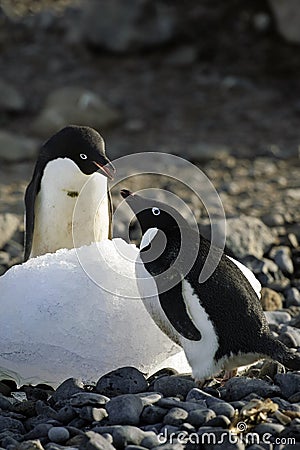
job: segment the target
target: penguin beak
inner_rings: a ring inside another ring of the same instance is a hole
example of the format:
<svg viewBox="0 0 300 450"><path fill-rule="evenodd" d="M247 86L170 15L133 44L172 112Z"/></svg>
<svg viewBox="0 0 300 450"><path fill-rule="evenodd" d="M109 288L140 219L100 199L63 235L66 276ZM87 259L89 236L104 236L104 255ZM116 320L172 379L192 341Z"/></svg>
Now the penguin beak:
<svg viewBox="0 0 300 450"><path fill-rule="evenodd" d="M111 180L113 180L115 172L116 172L115 168L111 162L107 162L107 164L103 165L95 161L92 162L102 171L105 176Z"/></svg>

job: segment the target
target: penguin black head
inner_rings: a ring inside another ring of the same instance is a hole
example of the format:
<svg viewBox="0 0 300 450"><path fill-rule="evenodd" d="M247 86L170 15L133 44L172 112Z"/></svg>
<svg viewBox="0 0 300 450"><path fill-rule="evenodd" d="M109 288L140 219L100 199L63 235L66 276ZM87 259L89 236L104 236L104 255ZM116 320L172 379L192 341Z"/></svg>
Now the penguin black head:
<svg viewBox="0 0 300 450"><path fill-rule="evenodd" d="M152 228L155 228L162 231L166 234L172 230L178 229L185 219L173 208L165 204L153 199L149 199L130 192L129 190L123 189L120 191L121 195L126 201L134 213L141 227L143 235L146 231Z"/></svg>
<svg viewBox="0 0 300 450"><path fill-rule="evenodd" d="M100 134L95 130L86 126L79 126L71 125L62 129L45 142L41 149L37 164L41 168L45 167L48 162L60 158L67 158L72 160L85 175L90 175L100 169L102 174L112 180L115 169L105 154L105 148L104 141Z"/></svg>

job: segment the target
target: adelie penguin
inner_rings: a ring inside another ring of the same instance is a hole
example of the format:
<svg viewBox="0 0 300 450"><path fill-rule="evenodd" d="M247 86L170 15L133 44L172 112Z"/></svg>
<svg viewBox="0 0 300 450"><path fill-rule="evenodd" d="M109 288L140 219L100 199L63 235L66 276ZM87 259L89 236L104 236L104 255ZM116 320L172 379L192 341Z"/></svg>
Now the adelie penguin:
<svg viewBox="0 0 300 450"><path fill-rule="evenodd" d="M90 127L82 126L67 126L50 138L40 149L31 182L28 186L25 195L25 261L29 258L41 255L49 252L52 253L61 248L70 249L111 237L111 217L112 211L111 200L107 186L107 179L113 179L114 168L105 153L104 141L99 133Z"/></svg>
<svg viewBox="0 0 300 450"><path fill-rule="evenodd" d="M217 374L223 369L230 372L240 366L247 365L266 357L276 360L292 370L300 370L300 356L289 349L282 343L274 338L270 330L258 297L257 285L247 270L241 271L242 265L228 257L218 248L213 249L212 262L216 267L211 276L203 283L199 283L199 276L208 255L210 243L191 228L179 213L171 207L155 200L147 199L123 189L121 193L137 218L142 230L142 240L140 246L140 259L136 265L136 274L138 280L140 268L146 269L150 279L155 281L156 292L140 292L147 310L160 328L173 340L181 345L192 368L194 378L200 384L206 379ZM145 287L145 281L139 284Z"/></svg>

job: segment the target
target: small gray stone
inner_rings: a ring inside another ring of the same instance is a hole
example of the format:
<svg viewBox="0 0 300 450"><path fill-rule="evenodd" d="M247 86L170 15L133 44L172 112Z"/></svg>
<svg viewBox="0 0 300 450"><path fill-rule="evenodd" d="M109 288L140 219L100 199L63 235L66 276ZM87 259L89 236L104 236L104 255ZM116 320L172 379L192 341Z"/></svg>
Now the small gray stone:
<svg viewBox="0 0 300 450"><path fill-rule="evenodd" d="M293 274L294 271L293 264L291 257L291 252L289 247L285 246L279 246L281 247L276 247L272 249L270 253L270 257L274 260L277 265L282 271L285 274Z"/></svg>
<svg viewBox="0 0 300 450"><path fill-rule="evenodd" d="M59 385L55 392L53 393L52 398L55 402L58 401L68 400L73 395L80 392L84 392L83 389L83 383L79 380L74 378L70 378L66 380L60 385Z"/></svg>
<svg viewBox="0 0 300 450"><path fill-rule="evenodd" d="M0 410L6 411L10 409L12 405L11 401L7 400L9 399L4 396L5 395L0 394Z"/></svg>
<svg viewBox="0 0 300 450"><path fill-rule="evenodd" d="M285 426L277 423L262 423L258 425L257 425L253 428L253 432L255 432L259 434L259 435L263 435L267 433L269 433L273 436L276 437L284 430Z"/></svg>
<svg viewBox="0 0 300 450"><path fill-rule="evenodd" d="M270 384L263 380L243 377L236 377L228 380L225 385L226 389L226 397L227 401L234 401L242 399L251 393L255 393L255 394L264 398L268 397L272 397L280 393L280 387Z"/></svg>
<svg viewBox="0 0 300 450"><path fill-rule="evenodd" d="M266 310L265 315L269 324L274 324L279 325L283 323L287 323L291 321L291 316L289 313L282 311L267 311Z"/></svg>
<svg viewBox="0 0 300 450"><path fill-rule="evenodd" d="M278 384L284 397L288 398L300 391L300 374L296 373L287 373L285 374L278 374L275 376L275 380L276 384Z"/></svg>
<svg viewBox="0 0 300 450"><path fill-rule="evenodd" d="M279 32L286 41L293 43L300 44L300 14L298 8L299 4L297 0L290 0L282 2L281 0L269 0L270 5L276 20L277 27Z"/></svg>
<svg viewBox="0 0 300 450"><path fill-rule="evenodd" d="M21 421L8 417L6 417L0 416L0 432L9 430L23 434L25 434L25 429Z"/></svg>
<svg viewBox="0 0 300 450"><path fill-rule="evenodd" d="M178 396L181 398L185 398L189 391L196 386L195 382L189 379L183 378L177 375L173 375L171 376L161 377L154 382L154 390L160 392L167 397Z"/></svg>
<svg viewBox="0 0 300 450"><path fill-rule="evenodd" d="M57 419L61 422L65 424L70 422L77 417L77 414L74 408L69 405L67 405L63 407L57 412Z"/></svg>
<svg viewBox="0 0 300 450"><path fill-rule="evenodd" d="M214 411L217 416L222 415L220 416L225 416L231 419L234 417L235 413L235 408L230 404L226 402L219 402L211 405L210 408L211 409Z"/></svg>
<svg viewBox="0 0 300 450"><path fill-rule="evenodd" d="M278 405L280 410L288 410L293 411L300 412L300 405L291 403L288 401L278 397L273 397L275 398L272 398L273 403L279 404Z"/></svg>
<svg viewBox="0 0 300 450"><path fill-rule="evenodd" d="M141 415L141 421L144 423L151 424L155 424L162 421L165 415L167 414L168 410L164 408L154 405L149 405L145 407L144 408Z"/></svg>
<svg viewBox="0 0 300 450"><path fill-rule="evenodd" d="M112 435L113 439L113 445L117 448L121 448L125 447L130 444L136 445L140 445L142 441L145 436L145 432L134 426L126 425L120 426L122 425L116 425L114 426L97 426L93 428L93 432L94 431L101 434L108 433Z"/></svg>
<svg viewBox="0 0 300 450"><path fill-rule="evenodd" d="M31 430L27 433L24 437L25 440L40 439L40 438L48 436L48 433L49 431L52 427L52 425L47 423L39 423Z"/></svg>
<svg viewBox="0 0 300 450"><path fill-rule="evenodd" d="M295 306L300 306L300 293L298 289L294 287L290 287L286 292L286 307Z"/></svg>
<svg viewBox="0 0 300 450"><path fill-rule="evenodd" d="M164 416L163 421L164 422L162 423L171 425L178 426L182 425L186 420L188 416L188 412L183 409L179 408L173 408L169 410L169 412Z"/></svg>
<svg viewBox="0 0 300 450"><path fill-rule="evenodd" d="M38 143L37 141L24 136L13 134L3 130L0 130L0 160L11 162L34 159L37 155Z"/></svg>
<svg viewBox="0 0 300 450"><path fill-rule="evenodd" d="M80 409L79 417L85 420L92 422L97 421L99 422L108 416L107 411L103 408L97 408L90 406L86 406Z"/></svg>
<svg viewBox="0 0 300 450"><path fill-rule="evenodd" d="M113 371L106 374L99 379L96 385L95 389L98 393L106 395L110 397L122 394L132 394L144 392L148 389L148 384L144 376L140 371L133 367L124 367Z"/></svg>
<svg viewBox="0 0 300 450"><path fill-rule="evenodd" d="M62 427L51 427L48 433L49 440L56 443L62 443L66 442L69 438L70 436L69 432L66 428Z"/></svg>
<svg viewBox="0 0 300 450"><path fill-rule="evenodd" d="M162 394L161 393L151 392L146 392L142 393L134 394L137 396L142 400L144 406L146 406L151 405L156 403L162 398Z"/></svg>
<svg viewBox="0 0 300 450"><path fill-rule="evenodd" d="M205 401L204 400L200 400L196 402L190 401L182 401L172 398L163 398L157 402L157 406L159 406L165 408L170 408L168 409L175 407L181 408L187 411L188 412L194 410L204 408L204 410L207 406Z"/></svg>
<svg viewBox="0 0 300 450"><path fill-rule="evenodd" d="M151 449L154 447L159 445L160 443L159 439L155 432L146 432L144 437L141 443L141 445L149 449Z"/></svg>
<svg viewBox="0 0 300 450"><path fill-rule="evenodd" d="M218 415L208 421L207 421L206 425L208 426L225 428L225 429L229 427L231 423L230 419L227 417L222 415Z"/></svg>
<svg viewBox="0 0 300 450"><path fill-rule="evenodd" d="M198 410L190 411L188 417L186 421L191 424L196 428L200 427L207 422L212 419L216 417L216 415L214 411L210 409L200 409Z"/></svg>
<svg viewBox="0 0 300 450"><path fill-rule="evenodd" d="M109 417L109 421L111 425L117 424L134 425L138 425L143 408L143 404L141 399L131 394L127 394L112 398L107 404L106 407Z"/></svg>
<svg viewBox="0 0 300 450"><path fill-rule="evenodd" d="M70 403L71 405L76 407L91 406L104 406L110 399L107 397L103 395L95 393L85 392L80 392L71 396Z"/></svg>
<svg viewBox="0 0 300 450"><path fill-rule="evenodd" d="M202 390L197 388L193 388L187 395L186 400L187 401L206 402L204 404L209 408L213 405L217 403L224 403L224 401Z"/></svg>
<svg viewBox="0 0 300 450"><path fill-rule="evenodd" d="M83 447L82 445L82 450L83 450L83 448L86 450L115 450L115 447L102 436L100 434L96 433L93 431L88 431L87 433L86 431L86 436L88 439L85 445Z"/></svg>

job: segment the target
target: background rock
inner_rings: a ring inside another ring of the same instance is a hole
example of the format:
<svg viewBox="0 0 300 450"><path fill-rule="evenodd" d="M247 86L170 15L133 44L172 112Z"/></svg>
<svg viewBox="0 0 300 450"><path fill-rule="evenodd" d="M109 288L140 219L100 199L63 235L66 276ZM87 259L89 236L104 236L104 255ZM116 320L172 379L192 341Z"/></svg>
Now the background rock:
<svg viewBox="0 0 300 450"><path fill-rule="evenodd" d="M114 124L120 120L120 113L110 106L94 92L84 88L72 86L68 86L55 90L47 97L44 108L39 115L34 121L32 125L32 131L39 136L50 136L60 129L69 124L82 125L90 126L99 130L106 128Z"/></svg>
<svg viewBox="0 0 300 450"><path fill-rule="evenodd" d="M14 162L26 160L35 158L37 154L37 150L38 146L37 141L34 140L25 136L17 135L11 133L0 129L0 159L9 162Z"/></svg>
<svg viewBox="0 0 300 450"><path fill-rule="evenodd" d="M278 29L281 34L283 38L290 42L300 44L300 17L299 4L297 0L269 0L270 5L275 16Z"/></svg>

